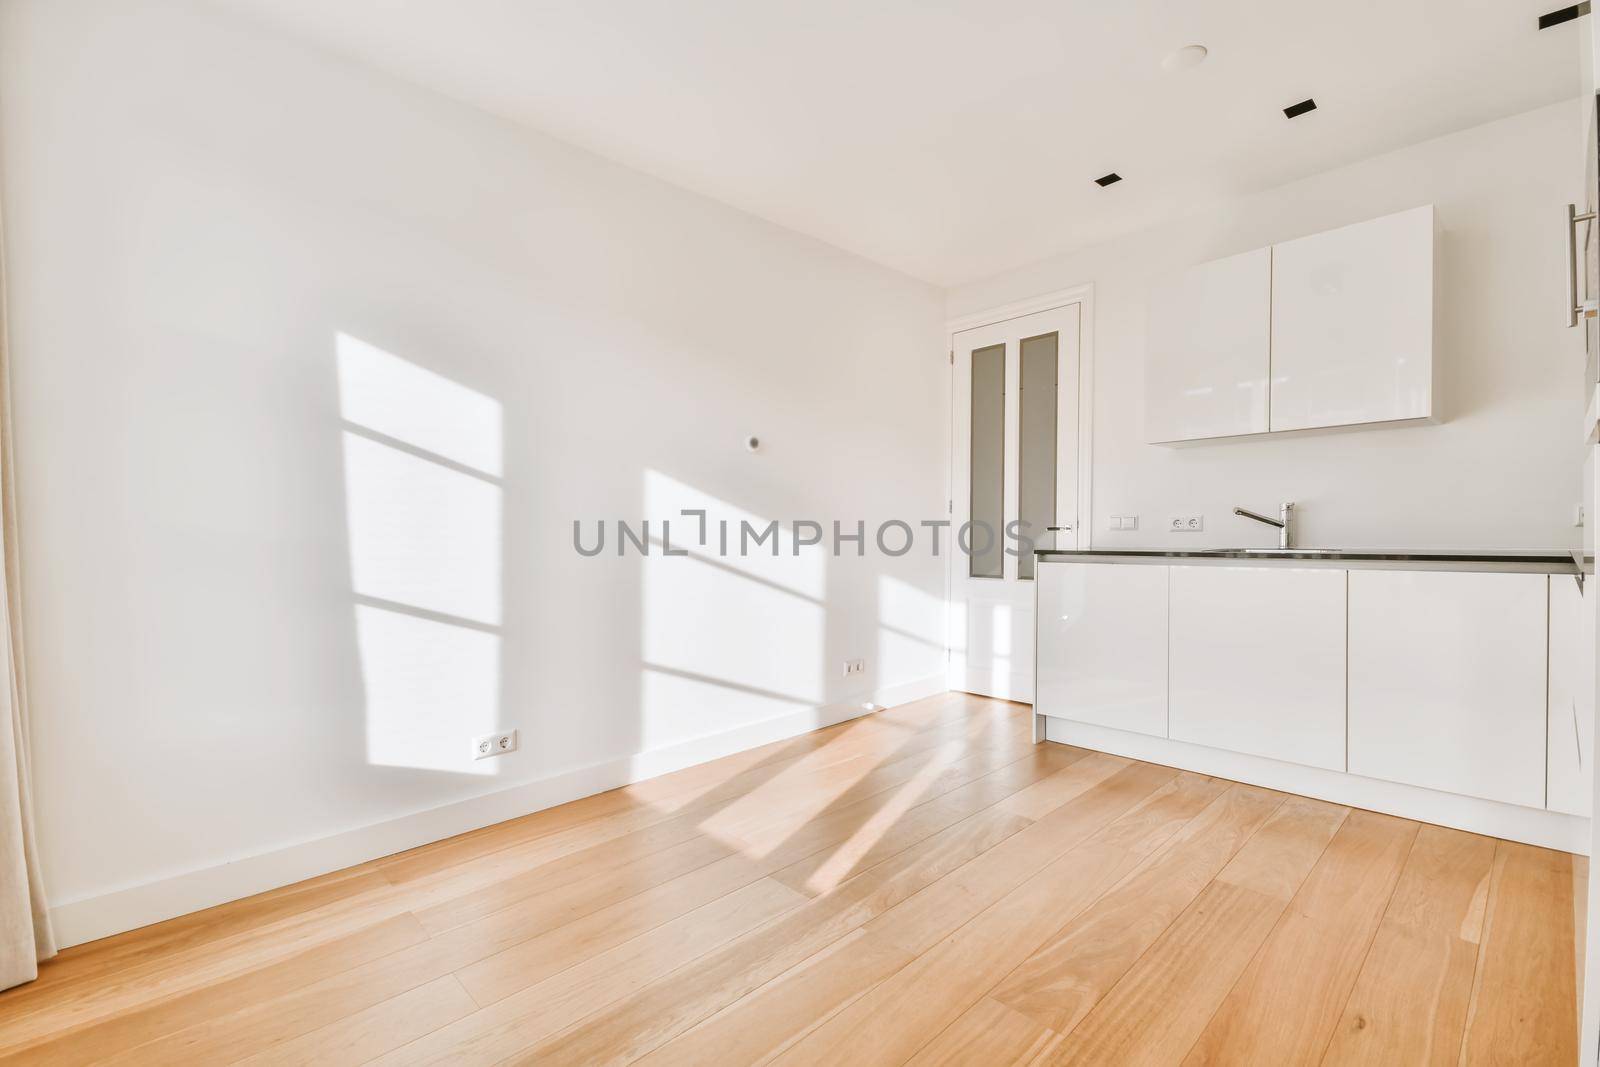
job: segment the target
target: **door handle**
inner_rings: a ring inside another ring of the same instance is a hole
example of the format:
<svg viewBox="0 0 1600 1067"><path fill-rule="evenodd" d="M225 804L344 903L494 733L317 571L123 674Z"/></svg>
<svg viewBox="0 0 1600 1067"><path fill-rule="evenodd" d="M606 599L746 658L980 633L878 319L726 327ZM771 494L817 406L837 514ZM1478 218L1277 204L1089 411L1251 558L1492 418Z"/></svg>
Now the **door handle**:
<svg viewBox="0 0 1600 1067"><path fill-rule="evenodd" d="M1070 525L1066 525L1062 526L1047 526L1046 529L1049 532L1057 532L1070 531L1074 528Z"/></svg>
<svg viewBox="0 0 1600 1067"><path fill-rule="evenodd" d="M1576 205L1569 203L1566 207L1566 231L1567 327L1576 327L1581 319L1594 314L1594 309L1586 302L1581 303L1578 288L1578 250L1576 226L1581 222L1589 222L1596 219L1596 211L1577 212Z"/></svg>

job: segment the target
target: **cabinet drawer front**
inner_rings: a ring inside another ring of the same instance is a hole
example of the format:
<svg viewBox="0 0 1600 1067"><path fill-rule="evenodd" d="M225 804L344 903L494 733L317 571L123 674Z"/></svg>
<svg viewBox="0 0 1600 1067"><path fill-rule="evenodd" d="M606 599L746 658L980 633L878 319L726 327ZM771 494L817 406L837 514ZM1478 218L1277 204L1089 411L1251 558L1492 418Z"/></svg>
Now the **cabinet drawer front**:
<svg viewBox="0 0 1600 1067"><path fill-rule="evenodd" d="M1170 737L1212 747L1341 771L1345 769L1345 571L1338 570L1274 568L1175 567L1171 579Z"/></svg>
<svg viewBox="0 0 1600 1067"><path fill-rule="evenodd" d="M1528 806L1544 807L1545 794L1548 579L1545 575L1438 572L1351 571L1349 601L1349 771L1366 776Z"/></svg>
<svg viewBox="0 0 1600 1067"><path fill-rule="evenodd" d="M1046 715L1163 737L1167 728L1167 566L1047 563L1038 567L1038 641L1035 711Z"/></svg>

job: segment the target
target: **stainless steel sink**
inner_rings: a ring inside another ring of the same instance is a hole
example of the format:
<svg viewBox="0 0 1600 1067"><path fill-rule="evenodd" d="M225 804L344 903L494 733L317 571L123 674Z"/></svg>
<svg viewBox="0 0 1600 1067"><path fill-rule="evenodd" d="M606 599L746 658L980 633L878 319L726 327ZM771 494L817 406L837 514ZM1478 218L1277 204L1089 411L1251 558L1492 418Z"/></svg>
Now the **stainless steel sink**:
<svg viewBox="0 0 1600 1067"><path fill-rule="evenodd" d="M1247 548L1239 551L1251 555L1262 555L1292 557L1306 556L1310 557L1339 555L1343 554L1343 550L1330 548L1281 549L1277 548Z"/></svg>
<svg viewBox="0 0 1600 1067"><path fill-rule="evenodd" d="M1309 558L1336 557L1343 554L1343 550L1330 548L1311 548L1293 549L1271 548L1230 548L1202 550L1193 554L1229 558L1252 557L1275 558Z"/></svg>

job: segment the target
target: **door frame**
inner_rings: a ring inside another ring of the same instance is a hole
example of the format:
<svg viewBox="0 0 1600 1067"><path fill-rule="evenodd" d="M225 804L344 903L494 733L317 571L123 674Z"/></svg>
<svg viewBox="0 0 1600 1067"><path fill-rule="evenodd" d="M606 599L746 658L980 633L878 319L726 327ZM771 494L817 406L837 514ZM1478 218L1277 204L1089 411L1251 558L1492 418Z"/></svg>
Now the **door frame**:
<svg viewBox="0 0 1600 1067"><path fill-rule="evenodd" d="M946 465L947 509L953 509L956 426L954 368L955 336L961 332L1075 304L1079 305L1079 352L1077 434L1077 488L1078 510L1073 532L1075 548L1086 549L1092 546L1093 526L1092 472L1094 377L1094 283L1084 283L946 320L945 331L947 354L947 450ZM951 659L949 618L952 592L952 569L957 553L952 539L951 554L944 569L946 665ZM1035 716L1035 732L1040 730L1039 716Z"/></svg>

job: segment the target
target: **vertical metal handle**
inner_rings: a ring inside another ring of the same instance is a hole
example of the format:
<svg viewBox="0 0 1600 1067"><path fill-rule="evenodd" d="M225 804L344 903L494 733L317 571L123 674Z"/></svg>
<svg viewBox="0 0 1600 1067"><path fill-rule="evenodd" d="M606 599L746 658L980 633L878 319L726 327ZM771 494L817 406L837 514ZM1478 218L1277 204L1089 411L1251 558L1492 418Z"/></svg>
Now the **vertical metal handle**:
<svg viewBox="0 0 1600 1067"><path fill-rule="evenodd" d="M1594 220L1597 216L1595 211L1578 213L1575 205L1569 203L1566 207L1566 231L1567 327L1576 327L1588 311L1581 302L1578 287L1578 248L1576 227L1578 223Z"/></svg>

